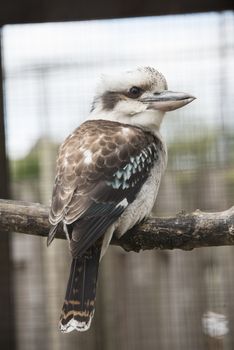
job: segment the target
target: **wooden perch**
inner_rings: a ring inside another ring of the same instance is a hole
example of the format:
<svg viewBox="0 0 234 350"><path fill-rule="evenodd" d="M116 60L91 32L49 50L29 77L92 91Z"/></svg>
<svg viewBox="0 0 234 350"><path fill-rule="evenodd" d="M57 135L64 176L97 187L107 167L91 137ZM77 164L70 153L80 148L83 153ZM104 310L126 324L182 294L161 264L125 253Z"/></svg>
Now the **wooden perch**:
<svg viewBox="0 0 234 350"><path fill-rule="evenodd" d="M125 234L121 239L113 238L111 244L120 246L127 251L137 251L149 249L178 249L189 250L200 247L234 245L234 206L228 210L222 212L212 213L207 213L197 210L191 214L181 213L174 217L162 218L149 218L144 222L136 226ZM39 204L24 202L5 200L0 200L0 231L11 232L16 232L46 237L48 233L50 226L48 219L48 207ZM57 238L65 239L65 235L61 226L58 231Z"/></svg>

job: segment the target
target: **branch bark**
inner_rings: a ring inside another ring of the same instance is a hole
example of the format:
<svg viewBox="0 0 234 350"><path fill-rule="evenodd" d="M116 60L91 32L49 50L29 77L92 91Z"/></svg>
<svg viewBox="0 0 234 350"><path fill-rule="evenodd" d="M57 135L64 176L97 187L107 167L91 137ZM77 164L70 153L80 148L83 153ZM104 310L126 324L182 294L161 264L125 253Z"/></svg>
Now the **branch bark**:
<svg viewBox="0 0 234 350"><path fill-rule="evenodd" d="M178 249L189 250L200 247L234 245L234 206L224 212L210 213L202 212L199 210L189 214L183 212L178 214L174 217L162 218L149 218L142 223L137 225L119 239L113 237L111 244L120 246L127 251L132 251L139 252L140 250L163 249ZM6 200L0 200L0 232L16 232L39 236L47 237L50 227L48 219L48 207L44 206L40 204ZM56 236L58 238L66 239L61 225Z"/></svg>

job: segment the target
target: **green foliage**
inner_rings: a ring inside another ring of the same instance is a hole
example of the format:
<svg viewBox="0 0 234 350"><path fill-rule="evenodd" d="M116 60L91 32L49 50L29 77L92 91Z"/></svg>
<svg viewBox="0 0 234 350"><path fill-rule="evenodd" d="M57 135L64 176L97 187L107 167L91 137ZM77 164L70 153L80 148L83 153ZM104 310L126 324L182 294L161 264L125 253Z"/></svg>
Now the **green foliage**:
<svg viewBox="0 0 234 350"><path fill-rule="evenodd" d="M222 167L228 164L232 164L234 161L234 136L229 133L222 135L218 132L212 132L208 135L202 136L195 138L188 139L180 138L171 143L168 150L169 156L169 168L174 169L196 169L213 166L218 167Z"/></svg>
<svg viewBox="0 0 234 350"><path fill-rule="evenodd" d="M212 159L212 154L215 155L215 151L216 139L215 135L208 135L210 136L205 136L195 139L185 140L184 142L183 138L175 141L169 146L169 165L173 167L180 168L184 168L183 163L187 161L187 167L192 168L196 168L203 165L205 161L206 162Z"/></svg>
<svg viewBox="0 0 234 350"><path fill-rule="evenodd" d="M43 139L39 139L29 152L24 158L15 160L10 160L10 167L12 179L16 181L29 180L35 180L39 179L40 175L41 164L42 160L42 152L52 151L55 159L57 153L58 145L54 143L49 140ZM47 166L51 166L51 164L47 164Z"/></svg>
<svg viewBox="0 0 234 350"><path fill-rule="evenodd" d="M24 158L17 160L12 160L10 163L12 178L12 179L17 181L31 179L38 179L39 177L39 173L40 169L39 164L38 154L39 153L34 150L33 150Z"/></svg>

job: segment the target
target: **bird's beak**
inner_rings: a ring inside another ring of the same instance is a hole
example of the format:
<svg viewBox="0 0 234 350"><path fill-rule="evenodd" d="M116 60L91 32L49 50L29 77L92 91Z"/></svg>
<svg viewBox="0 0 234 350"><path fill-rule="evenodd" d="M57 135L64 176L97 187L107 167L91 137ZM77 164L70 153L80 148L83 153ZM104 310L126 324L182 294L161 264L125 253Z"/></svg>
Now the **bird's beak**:
<svg viewBox="0 0 234 350"><path fill-rule="evenodd" d="M165 90L159 93L151 93L150 95L142 97L141 101L148 104L147 109L151 109L163 111L171 111L182 107L193 101L195 97L186 93L169 91Z"/></svg>

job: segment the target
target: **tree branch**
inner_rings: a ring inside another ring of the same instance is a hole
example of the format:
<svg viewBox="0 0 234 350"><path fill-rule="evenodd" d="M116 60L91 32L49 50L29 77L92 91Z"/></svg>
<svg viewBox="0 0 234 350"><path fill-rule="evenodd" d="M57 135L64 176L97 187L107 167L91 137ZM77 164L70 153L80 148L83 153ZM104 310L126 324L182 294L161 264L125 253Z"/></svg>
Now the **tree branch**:
<svg viewBox="0 0 234 350"><path fill-rule="evenodd" d="M228 210L222 212L212 213L207 213L197 210L191 214L182 213L178 214L174 217L162 218L149 218L144 222L136 226L119 239L112 239L111 244L117 245L128 251L137 251L151 249L178 249L189 250L200 247L234 245L234 206ZM46 237L48 234L50 227L48 219L48 207L39 204L24 202L5 200L0 200L0 231L11 232L16 232ZM61 225L56 236L58 238L66 239Z"/></svg>

